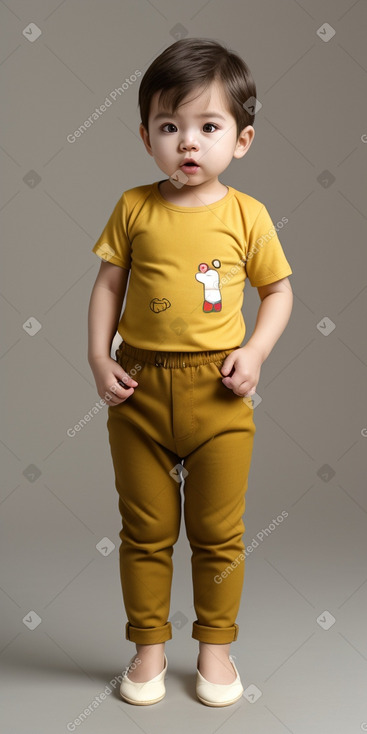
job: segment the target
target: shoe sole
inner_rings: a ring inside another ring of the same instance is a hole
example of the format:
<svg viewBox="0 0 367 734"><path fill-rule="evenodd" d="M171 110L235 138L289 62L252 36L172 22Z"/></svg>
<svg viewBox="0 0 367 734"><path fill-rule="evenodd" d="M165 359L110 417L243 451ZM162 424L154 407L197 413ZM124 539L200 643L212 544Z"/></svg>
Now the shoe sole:
<svg viewBox="0 0 367 734"><path fill-rule="evenodd" d="M239 700L242 696L242 692L240 695L230 701L224 702L214 702L208 701L204 699L197 694L196 694L199 701L208 706L215 707L222 707L230 705L234 703Z"/></svg>
<svg viewBox="0 0 367 734"><path fill-rule="evenodd" d="M160 701L164 698L166 694L165 693L160 697L156 699L147 701L138 701L131 699L128 697L120 693L122 700L135 705L148 705L156 703Z"/></svg>

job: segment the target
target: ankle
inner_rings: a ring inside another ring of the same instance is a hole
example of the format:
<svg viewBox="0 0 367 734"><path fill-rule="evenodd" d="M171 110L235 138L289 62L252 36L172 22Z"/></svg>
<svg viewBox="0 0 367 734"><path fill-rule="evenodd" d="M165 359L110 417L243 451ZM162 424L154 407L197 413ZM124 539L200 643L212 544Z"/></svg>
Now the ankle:
<svg viewBox="0 0 367 734"><path fill-rule="evenodd" d="M164 653L165 647L165 643L149 644L145 645L136 643L136 647L137 655L144 657L161 657Z"/></svg>
<svg viewBox="0 0 367 734"><path fill-rule="evenodd" d="M203 658L210 658L210 657L223 659L224 658L228 658L230 654L230 647L231 643L222 644L218 644L204 643L199 640L199 655Z"/></svg>

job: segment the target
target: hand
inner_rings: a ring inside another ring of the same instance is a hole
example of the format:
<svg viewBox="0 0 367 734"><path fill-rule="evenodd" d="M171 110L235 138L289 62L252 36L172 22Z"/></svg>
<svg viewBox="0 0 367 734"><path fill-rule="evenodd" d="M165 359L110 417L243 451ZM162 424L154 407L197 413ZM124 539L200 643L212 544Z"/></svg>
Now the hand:
<svg viewBox="0 0 367 734"><path fill-rule="evenodd" d="M90 364L95 379L98 395L106 401L107 405L112 406L121 404L134 393L134 389L139 383L129 376L122 368L117 361L109 357L97 357ZM130 387L128 390L118 384L118 380L120 380Z"/></svg>
<svg viewBox="0 0 367 734"><path fill-rule="evenodd" d="M256 387L259 381L262 362L261 356L258 350L249 344L245 346L234 350L225 358L221 370L224 376L222 381L225 386L232 389L235 394L242 397L248 397L252 395L256 392Z"/></svg>

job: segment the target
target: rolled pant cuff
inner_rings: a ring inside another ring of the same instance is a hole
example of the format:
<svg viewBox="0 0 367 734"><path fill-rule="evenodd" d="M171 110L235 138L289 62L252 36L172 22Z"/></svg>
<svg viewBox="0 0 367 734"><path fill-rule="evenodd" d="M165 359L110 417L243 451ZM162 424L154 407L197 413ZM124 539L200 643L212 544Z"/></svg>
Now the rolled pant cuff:
<svg viewBox="0 0 367 734"><path fill-rule="evenodd" d="M195 621L193 622L192 637L195 639L205 643L220 644L224 644L229 643L237 639L239 630L239 626L235 623L233 626L226 628L218 628L201 625Z"/></svg>
<svg viewBox="0 0 367 734"><path fill-rule="evenodd" d="M164 642L172 638L172 627L170 622L168 622L163 626L147 628L140 628L132 626L128 621L126 624L126 639L141 644L155 644Z"/></svg>

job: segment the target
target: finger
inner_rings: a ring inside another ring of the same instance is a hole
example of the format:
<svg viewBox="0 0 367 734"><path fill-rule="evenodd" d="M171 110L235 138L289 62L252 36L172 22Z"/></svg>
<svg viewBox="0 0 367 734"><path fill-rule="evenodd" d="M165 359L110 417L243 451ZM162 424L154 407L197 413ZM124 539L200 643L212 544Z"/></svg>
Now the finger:
<svg viewBox="0 0 367 734"><path fill-rule="evenodd" d="M238 391L244 396L248 396L246 395L253 389L253 385L251 385L249 378L244 378L237 386Z"/></svg>
<svg viewBox="0 0 367 734"><path fill-rule="evenodd" d="M123 394L120 400L117 395L113 396L112 395L108 396L107 393L104 398L108 406L115 406L119 405L124 402L129 398L133 391L133 389L129 387L130 393L123 389Z"/></svg>
<svg viewBox="0 0 367 734"><path fill-rule="evenodd" d="M123 371L122 373L115 373L115 376L118 382L121 384L120 380L121 381L126 384L130 386L135 386L138 384L136 380L130 376L127 372Z"/></svg>
<svg viewBox="0 0 367 734"><path fill-rule="evenodd" d="M117 382L122 388L127 389L131 387L135 387L138 385L137 381L133 380L127 373L125 373L117 379Z"/></svg>
<svg viewBox="0 0 367 734"><path fill-rule="evenodd" d="M103 398L108 406L112 406L117 404L114 398L109 394L105 393L104 397Z"/></svg>
<svg viewBox="0 0 367 734"><path fill-rule="evenodd" d="M116 382L110 387L108 391L106 391L105 396L106 402L110 405L114 405L118 404L127 397L132 394L134 388L129 386L122 387Z"/></svg>
<svg viewBox="0 0 367 734"><path fill-rule="evenodd" d="M123 393L122 390L126 390L136 386L131 384L132 380L127 373L123 373L121 376L117 377L115 382L110 386L110 391L121 397Z"/></svg>
<svg viewBox="0 0 367 734"><path fill-rule="evenodd" d="M120 386L125 389L129 389L129 385L125 384L126 383L121 380L119 380L117 381Z"/></svg>

